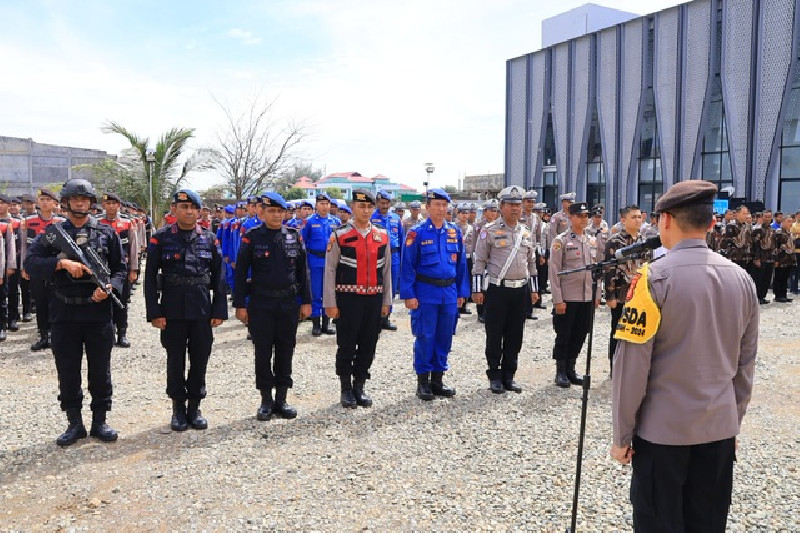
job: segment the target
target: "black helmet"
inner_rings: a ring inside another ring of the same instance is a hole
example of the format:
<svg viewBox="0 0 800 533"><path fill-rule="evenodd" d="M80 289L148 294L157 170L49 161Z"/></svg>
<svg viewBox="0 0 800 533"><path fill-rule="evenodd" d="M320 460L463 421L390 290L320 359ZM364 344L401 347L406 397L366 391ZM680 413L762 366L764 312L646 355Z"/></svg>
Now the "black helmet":
<svg viewBox="0 0 800 533"><path fill-rule="evenodd" d="M61 193L61 198L64 199L77 196L90 198L93 203L97 203L97 198L96 193L91 183L84 179L73 179L66 182L63 187Z"/></svg>

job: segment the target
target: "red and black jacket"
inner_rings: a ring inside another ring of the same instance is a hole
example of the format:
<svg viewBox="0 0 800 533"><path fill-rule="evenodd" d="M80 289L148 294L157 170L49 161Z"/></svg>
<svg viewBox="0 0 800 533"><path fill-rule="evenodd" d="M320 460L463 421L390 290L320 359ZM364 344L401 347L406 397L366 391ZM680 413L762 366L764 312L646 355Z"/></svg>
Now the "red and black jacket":
<svg viewBox="0 0 800 533"><path fill-rule="evenodd" d="M336 284L335 291L340 292L350 292L365 295L383 293L383 270L389 243L388 234L382 229L375 227L364 237L354 226L348 229L335 232L341 255L336 271Z"/></svg>

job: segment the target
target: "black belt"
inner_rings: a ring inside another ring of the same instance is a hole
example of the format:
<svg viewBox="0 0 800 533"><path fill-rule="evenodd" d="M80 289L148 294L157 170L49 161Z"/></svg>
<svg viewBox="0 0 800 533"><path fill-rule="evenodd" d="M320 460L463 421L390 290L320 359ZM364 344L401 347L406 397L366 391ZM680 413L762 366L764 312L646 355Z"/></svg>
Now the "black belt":
<svg viewBox="0 0 800 533"><path fill-rule="evenodd" d="M59 300L66 304L71 305L83 305L92 303L96 303L92 300L91 296L87 297L70 297L63 294L57 291L53 291L53 295Z"/></svg>
<svg viewBox="0 0 800 533"><path fill-rule="evenodd" d="M391 254L398 253L402 250L401 249L400 247L394 247L396 248L391 248Z"/></svg>
<svg viewBox="0 0 800 533"><path fill-rule="evenodd" d="M259 288L250 295L255 297L274 298L284 298L296 296L298 292L296 284L284 289L263 289Z"/></svg>
<svg viewBox="0 0 800 533"><path fill-rule="evenodd" d="M210 285L211 279L209 275L190 277L186 277L171 275L165 275L163 278L163 282L175 285L183 286Z"/></svg>
<svg viewBox="0 0 800 533"><path fill-rule="evenodd" d="M312 250L308 250L309 253L313 255L321 258L325 258L326 254L326 252L321 252Z"/></svg>
<svg viewBox="0 0 800 533"><path fill-rule="evenodd" d="M416 280L438 287L447 287L453 284L456 280L456 278L447 278L445 279L433 278L418 274L416 276Z"/></svg>

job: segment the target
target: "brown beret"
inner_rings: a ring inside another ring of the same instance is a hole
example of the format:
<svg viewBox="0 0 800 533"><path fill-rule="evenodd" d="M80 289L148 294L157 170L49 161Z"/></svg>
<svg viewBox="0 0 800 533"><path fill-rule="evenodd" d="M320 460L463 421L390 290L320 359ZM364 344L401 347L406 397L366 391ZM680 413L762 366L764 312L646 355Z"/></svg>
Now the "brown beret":
<svg viewBox="0 0 800 533"><path fill-rule="evenodd" d="M714 198L718 191L717 186L709 181L701 180L687 180L673 185L657 202L655 208L656 213L667 212L671 209L700 204L713 204Z"/></svg>
<svg viewBox="0 0 800 533"><path fill-rule="evenodd" d="M54 192L49 189L43 188L38 191L38 196L47 196L51 198L56 201L59 201L59 196Z"/></svg>

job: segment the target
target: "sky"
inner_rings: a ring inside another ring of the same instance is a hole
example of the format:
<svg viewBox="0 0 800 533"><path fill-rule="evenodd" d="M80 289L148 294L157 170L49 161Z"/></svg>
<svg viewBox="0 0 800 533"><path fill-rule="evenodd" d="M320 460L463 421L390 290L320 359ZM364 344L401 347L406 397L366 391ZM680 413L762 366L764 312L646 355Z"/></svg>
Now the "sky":
<svg viewBox="0 0 800 533"><path fill-rule="evenodd" d="M194 148L213 146L220 131L224 131L224 117L216 100L239 112L257 97L275 102L272 116L279 125L288 120L305 122L310 133L297 152L298 158L327 173L357 171L368 177L380 174L420 189L426 178L425 163L434 163L432 186L456 185L464 175L504 172L505 61L541 48L541 20L586 3L580 0L257 0L130 1L114 0L0 0L0 135L33 139L37 142L98 149L116 154L127 147L125 138L100 131L110 119L153 141L172 127L195 127ZM677 4L674 0L601 0L594 3L640 14L655 12ZM202 189L223 181L216 173L193 174L189 185Z"/></svg>

